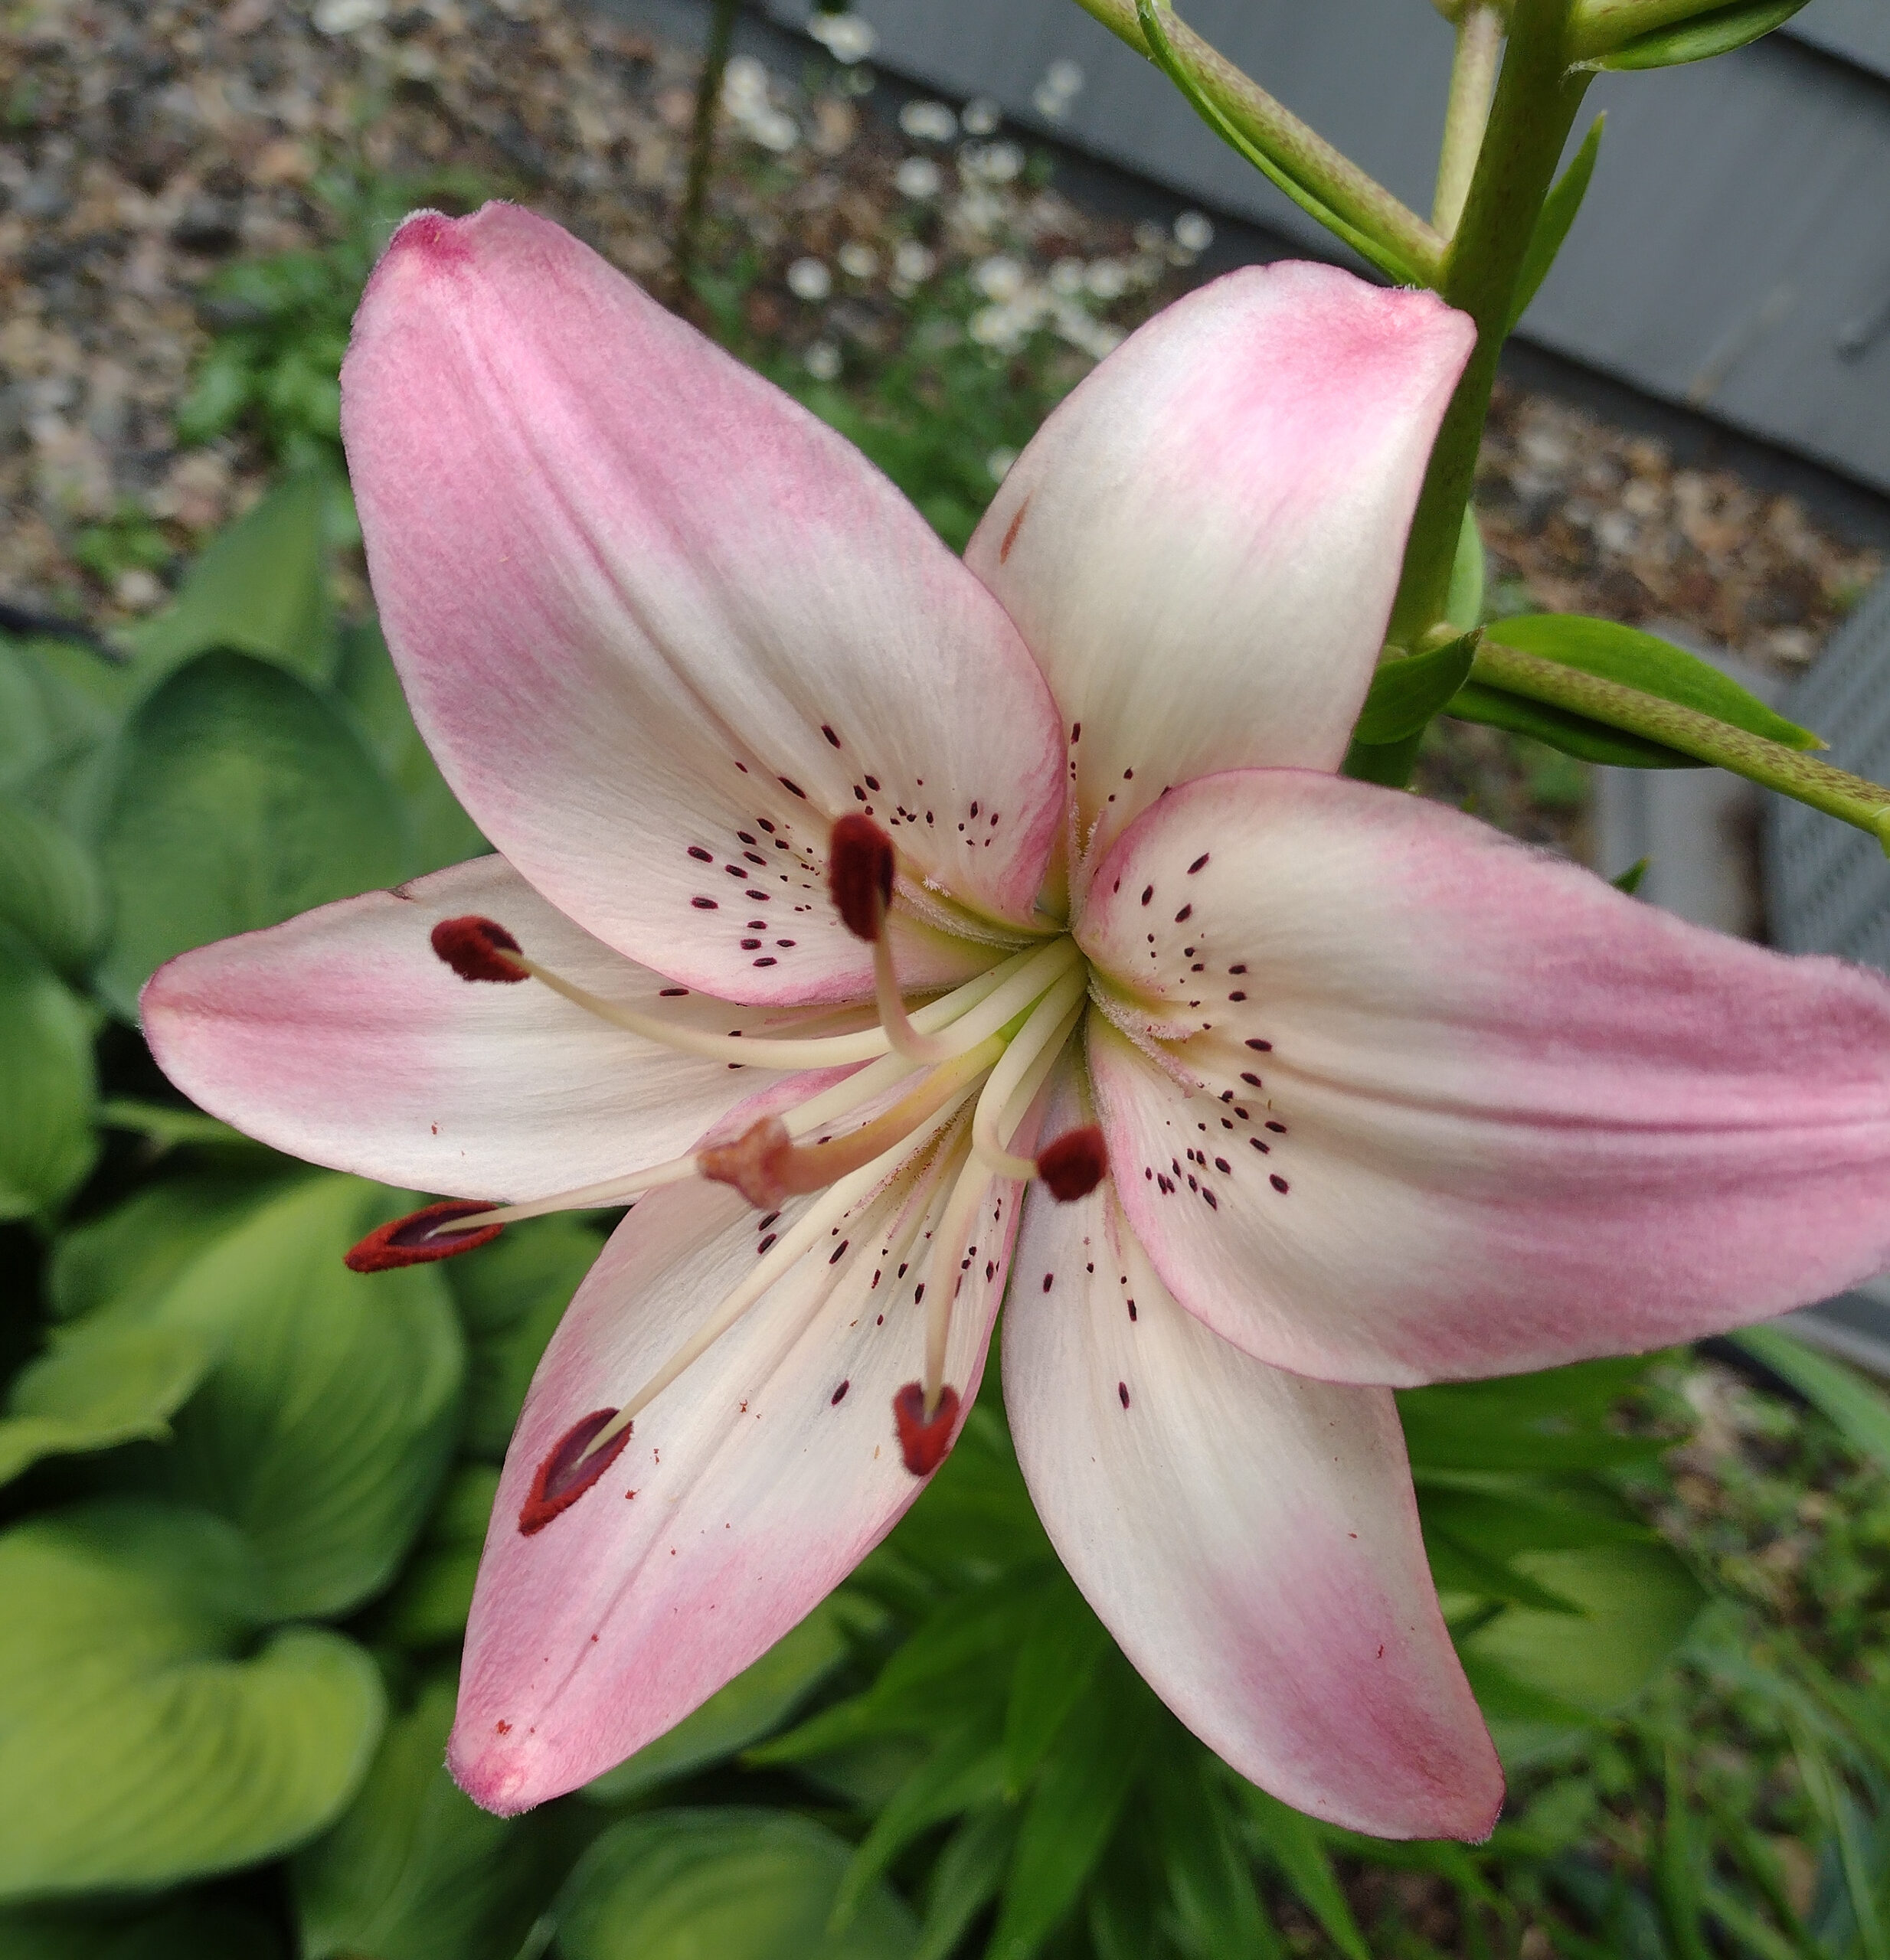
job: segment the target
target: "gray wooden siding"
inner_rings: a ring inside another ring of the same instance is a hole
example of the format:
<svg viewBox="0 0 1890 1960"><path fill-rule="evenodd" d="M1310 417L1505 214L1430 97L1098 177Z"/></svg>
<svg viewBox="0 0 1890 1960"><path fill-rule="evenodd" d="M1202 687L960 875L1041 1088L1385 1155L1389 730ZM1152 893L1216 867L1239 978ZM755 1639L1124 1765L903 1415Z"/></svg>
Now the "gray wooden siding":
<svg viewBox="0 0 1890 1960"><path fill-rule="evenodd" d="M1525 337L1658 397L1690 405L1882 490L1890 490L1890 5L1884 0L1813 0L1797 28L1722 59L1654 74L1598 77L1588 113L1606 109L1610 126L1589 201L1563 257L1523 323ZM1068 0L856 0L879 34L881 65L953 97L989 95L1023 126L1050 129L1032 106L1032 92L1053 59L1074 59L1087 81L1055 133L1206 206L1258 221L1311 249L1332 250L1331 240L1204 129L1164 80ZM1418 208L1427 210L1450 50L1450 30L1423 0L1195 0L1182 11L1198 30ZM808 0L766 0L770 13L788 26L805 20Z"/></svg>

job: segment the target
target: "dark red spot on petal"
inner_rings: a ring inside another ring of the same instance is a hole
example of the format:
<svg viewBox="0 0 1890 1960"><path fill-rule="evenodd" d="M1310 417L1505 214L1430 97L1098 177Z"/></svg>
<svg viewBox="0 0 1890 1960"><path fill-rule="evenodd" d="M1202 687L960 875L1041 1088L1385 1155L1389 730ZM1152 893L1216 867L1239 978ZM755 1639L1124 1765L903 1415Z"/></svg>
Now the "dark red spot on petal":
<svg viewBox="0 0 1890 1960"><path fill-rule="evenodd" d="M1188 867L1188 875L1195 874L1209 862L1209 853L1203 853Z"/></svg>
<svg viewBox="0 0 1890 1960"><path fill-rule="evenodd" d="M1122 1406L1126 1411L1130 1406L1130 1395L1126 1382L1119 1381L1118 1385L1119 1398Z"/></svg>
<svg viewBox="0 0 1890 1960"><path fill-rule="evenodd" d="M1270 1183L1275 1190L1283 1194L1290 1190L1287 1181L1276 1172L1270 1175Z"/></svg>
<svg viewBox="0 0 1890 1960"><path fill-rule="evenodd" d="M519 942L496 922L474 915L440 920L431 930L431 943L436 955L462 978L469 982L518 982L530 977L518 959L505 956L520 953Z"/></svg>
<svg viewBox="0 0 1890 1960"><path fill-rule="evenodd" d="M533 1535L570 1506L597 1481L629 1442L633 1426L627 1425L592 1454L585 1454L590 1442L616 1416L616 1410L607 1408L587 1414L567 1430L539 1465L518 1515L518 1530L522 1535Z"/></svg>
<svg viewBox="0 0 1890 1960"><path fill-rule="evenodd" d="M687 854L698 861L706 863L713 861L712 853L707 849L699 846L690 846Z"/></svg>
<svg viewBox="0 0 1890 1960"><path fill-rule="evenodd" d="M833 1392L830 1399L830 1406L837 1406L845 1396L850 1386L850 1380L843 1380Z"/></svg>
<svg viewBox="0 0 1890 1960"><path fill-rule="evenodd" d="M1244 1044L1248 1049L1258 1052L1270 1052L1273 1045L1270 1040L1257 1038L1249 1038Z"/></svg>
<svg viewBox="0 0 1890 1960"><path fill-rule="evenodd" d="M1098 1184L1108 1169L1107 1148L1100 1128L1093 1124L1067 1132L1049 1144L1036 1158L1038 1174L1054 1198L1064 1203L1087 1197Z"/></svg>
<svg viewBox="0 0 1890 1960"><path fill-rule="evenodd" d="M692 900L694 908L702 910L711 910L718 909L718 902L712 899L701 896L697 896Z"/></svg>
<svg viewBox="0 0 1890 1960"><path fill-rule="evenodd" d="M898 1435L906 1467L914 1476L925 1476L937 1468L949 1451L960 1406L960 1395L949 1385L942 1387L937 1410L928 1419L925 1413L924 1390L918 1382L907 1383L894 1396L893 1406Z"/></svg>
<svg viewBox="0 0 1890 1960"><path fill-rule="evenodd" d="M890 837L868 817L856 813L842 817L833 826L830 844L829 887L835 906L849 931L869 943L878 939L893 887L894 851Z"/></svg>
<svg viewBox="0 0 1890 1960"><path fill-rule="evenodd" d="M822 724L821 732L831 746L837 749L842 746L840 739L830 725Z"/></svg>
<svg viewBox="0 0 1890 1960"><path fill-rule="evenodd" d="M437 1228L452 1220L491 1210L492 1203L479 1200L443 1200L378 1227L345 1254L345 1264L355 1272L368 1273L436 1261L489 1243L504 1228L496 1223L457 1233L445 1232L433 1236Z"/></svg>

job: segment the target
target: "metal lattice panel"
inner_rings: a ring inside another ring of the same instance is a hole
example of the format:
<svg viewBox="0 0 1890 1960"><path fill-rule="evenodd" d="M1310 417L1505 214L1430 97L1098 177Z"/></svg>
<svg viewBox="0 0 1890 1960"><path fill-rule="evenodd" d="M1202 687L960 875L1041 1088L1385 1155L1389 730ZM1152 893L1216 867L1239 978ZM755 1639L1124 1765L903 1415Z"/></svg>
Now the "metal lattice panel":
<svg viewBox="0 0 1890 1960"><path fill-rule="evenodd" d="M1798 803L1771 798L1765 850L1767 909L1774 942L1788 951L1831 952L1890 972L1890 858L1870 835ZM1781 705L1785 714L1823 735L1830 745L1825 758L1840 767L1879 782L1890 777L1890 578L1882 580Z"/></svg>

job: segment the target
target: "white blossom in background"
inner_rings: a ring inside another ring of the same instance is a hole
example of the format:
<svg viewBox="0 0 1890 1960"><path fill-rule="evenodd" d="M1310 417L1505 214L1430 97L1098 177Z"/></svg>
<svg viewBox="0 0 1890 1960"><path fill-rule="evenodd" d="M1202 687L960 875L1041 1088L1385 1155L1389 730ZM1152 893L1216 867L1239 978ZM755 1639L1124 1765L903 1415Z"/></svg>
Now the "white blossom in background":
<svg viewBox="0 0 1890 1960"><path fill-rule="evenodd" d="M1005 141L984 144L966 144L959 153L959 171L962 180L999 185L1012 182L1022 173L1025 161L1023 152L1015 144Z"/></svg>
<svg viewBox="0 0 1890 1960"><path fill-rule="evenodd" d="M942 187L943 177L938 165L927 157L914 156L906 158L897 168L894 177L894 187L904 196L917 200L926 200L937 196Z"/></svg>
<svg viewBox="0 0 1890 1960"><path fill-rule="evenodd" d="M1048 276L1048 284L1052 292L1063 298L1072 298L1084 290L1087 267L1081 259L1072 256L1059 260L1051 266Z"/></svg>
<svg viewBox="0 0 1890 1960"><path fill-rule="evenodd" d="M312 12L312 22L319 31L332 37L355 33L362 28L384 20L387 12L386 0L320 0Z"/></svg>
<svg viewBox="0 0 1890 1960"><path fill-rule="evenodd" d="M855 240L843 244L836 253L836 260L842 270L852 278L862 281L872 279L878 273L880 262L878 253L870 246Z"/></svg>
<svg viewBox="0 0 1890 1960"><path fill-rule="evenodd" d="M898 121L902 131L913 139L942 144L951 141L958 132L958 118L947 104L936 100L920 100L907 103L899 112Z"/></svg>
<svg viewBox="0 0 1890 1960"><path fill-rule="evenodd" d="M1000 447L990 452L986 459L986 467L995 482L1002 482L1017 459L1018 451L1008 447Z"/></svg>
<svg viewBox="0 0 1890 1960"><path fill-rule="evenodd" d="M1022 293L1025 284L1025 269L1015 259L998 254L981 262L973 269L973 279L979 290L989 299L1002 302L1012 301Z"/></svg>
<svg viewBox="0 0 1890 1960"><path fill-rule="evenodd" d="M1126 270L1119 260L1104 258L1091 262L1085 269L1084 283L1088 292L1097 299L1107 302L1120 298L1127 291L1129 283Z"/></svg>
<svg viewBox="0 0 1890 1960"><path fill-rule="evenodd" d="M810 344L803 356L804 367L814 378L824 382L837 379L842 365L840 350L832 341L820 340Z"/></svg>
<svg viewBox="0 0 1890 1960"><path fill-rule="evenodd" d="M898 243L894 254L894 272L895 278L915 286L930 278L937 270L937 256L930 249L916 240L907 239Z"/></svg>
<svg viewBox="0 0 1890 1960"><path fill-rule="evenodd" d="M1079 64L1067 57L1060 57L1052 61L1033 90L1032 100L1034 106L1045 119L1053 122L1062 121L1084 85L1085 76Z"/></svg>
<svg viewBox="0 0 1890 1960"><path fill-rule="evenodd" d="M826 299L832 291L832 274L824 262L812 257L803 257L792 263L785 277L790 291L797 297L812 303Z"/></svg>
<svg viewBox="0 0 1890 1960"><path fill-rule="evenodd" d="M1205 215L1196 211L1185 211L1176 217L1172 227L1175 242L1190 254L1198 255L1205 251L1212 243L1215 236L1215 227Z"/></svg>
<svg viewBox="0 0 1890 1960"><path fill-rule="evenodd" d="M960 113L960 125L968 136L983 139L994 135L1002 123L1002 113L999 105L989 97L978 97L966 103Z"/></svg>
<svg viewBox="0 0 1890 1960"><path fill-rule="evenodd" d="M846 66L858 63L871 54L877 44L877 31L859 15L852 13L828 13L816 11L810 16L806 25L808 34L825 47L835 60Z"/></svg>
<svg viewBox="0 0 1890 1960"><path fill-rule="evenodd" d="M760 62L750 57L738 56L729 61L724 78L721 100L724 111L748 139L775 153L783 154L793 149L800 138L797 123L772 100L769 72Z"/></svg>

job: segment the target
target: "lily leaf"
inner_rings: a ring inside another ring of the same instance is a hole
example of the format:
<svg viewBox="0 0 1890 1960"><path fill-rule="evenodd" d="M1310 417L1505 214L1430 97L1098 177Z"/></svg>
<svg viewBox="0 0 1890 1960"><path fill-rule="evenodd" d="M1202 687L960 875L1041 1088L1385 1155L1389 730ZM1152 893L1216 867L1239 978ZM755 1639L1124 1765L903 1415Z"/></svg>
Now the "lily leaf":
<svg viewBox="0 0 1890 1960"><path fill-rule="evenodd" d="M131 1020L139 988L159 964L187 948L272 924L329 900L400 881L408 867L403 815L391 791L349 722L293 675L235 654L209 653L176 673L137 707L123 731L98 844L118 923L96 984L110 1005Z"/></svg>
<svg viewBox="0 0 1890 1960"><path fill-rule="evenodd" d="M1735 3L1702 12L1686 21L1639 36L1601 58L1597 66L1612 70L1640 70L1689 63L1735 51L1763 36L1793 17L1807 0L1735 0Z"/></svg>
<svg viewBox="0 0 1890 1960"><path fill-rule="evenodd" d="M844 1930L829 1932L828 1919L852 1854L846 1842L812 1820L789 1811L731 1809L651 1811L626 1820L599 1838L574 1873L556 1909L560 1960L907 1960L917 1941L917 1926L909 1909L882 1883L872 1887Z"/></svg>
<svg viewBox="0 0 1890 1960"><path fill-rule="evenodd" d="M1436 649L1384 661L1377 669L1354 732L1354 742L1375 746L1399 742L1418 733L1459 691L1469 675L1480 634L1473 630Z"/></svg>
<svg viewBox="0 0 1890 1960"><path fill-rule="evenodd" d="M357 1798L330 1831L296 1857L290 1876L304 1960L372 1955L375 1960L512 1960L559 1877L558 1847L542 1818L499 1818L479 1809L455 1786L443 1765L456 1694L450 1680L425 1685L413 1710L391 1723Z"/></svg>
<svg viewBox="0 0 1890 1960"><path fill-rule="evenodd" d="M33 1517L0 1536L0 1899L165 1885L276 1856L323 1830L345 1805L365 1769L380 1733L384 1708L378 1671L364 1651L335 1632L303 1628L282 1631L242 1659L267 1616L263 1575L239 1533L204 1514L150 1504L103 1503Z"/></svg>
<svg viewBox="0 0 1890 1960"><path fill-rule="evenodd" d="M1604 114L1597 116L1578 152L1548 194L1533 229L1519 276L1506 332L1513 331L1553 266L1583 202L1593 175L1606 122Z"/></svg>
<svg viewBox="0 0 1890 1960"><path fill-rule="evenodd" d="M1728 1338L1790 1385L1830 1418L1856 1447L1886 1470L1890 1470L1890 1398L1858 1371L1836 1358L1820 1352L1777 1326L1760 1325L1737 1331Z"/></svg>

